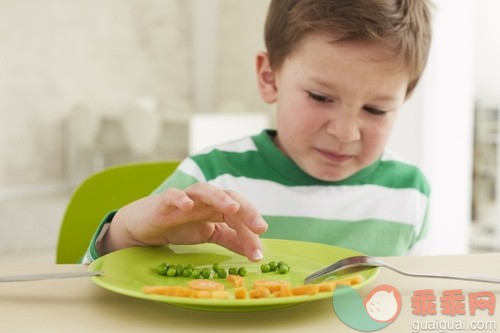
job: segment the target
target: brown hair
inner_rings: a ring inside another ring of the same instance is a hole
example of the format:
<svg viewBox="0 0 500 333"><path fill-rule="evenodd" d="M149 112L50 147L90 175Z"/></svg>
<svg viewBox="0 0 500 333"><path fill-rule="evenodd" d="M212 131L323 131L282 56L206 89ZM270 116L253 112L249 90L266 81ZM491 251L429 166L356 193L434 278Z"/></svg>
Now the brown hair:
<svg viewBox="0 0 500 333"><path fill-rule="evenodd" d="M429 0L272 0L269 9L265 26L265 40L271 66L274 70L278 70L286 59L304 39L308 34L317 33L331 35L334 41L356 41L378 44L395 59L401 59L405 68L409 72L410 78L407 94L411 93L417 84L426 64L431 41L431 23L430 4Z"/></svg>

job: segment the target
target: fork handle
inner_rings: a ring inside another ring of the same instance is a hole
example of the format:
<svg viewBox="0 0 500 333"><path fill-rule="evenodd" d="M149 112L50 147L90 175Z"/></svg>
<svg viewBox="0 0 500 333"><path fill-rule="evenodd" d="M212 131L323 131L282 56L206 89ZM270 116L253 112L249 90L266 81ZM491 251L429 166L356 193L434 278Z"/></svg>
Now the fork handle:
<svg viewBox="0 0 500 333"><path fill-rule="evenodd" d="M0 277L0 282L14 282L35 281L55 279L75 278L79 277L98 276L104 273L101 271L85 271L83 272L67 272L57 273L35 274L24 275L10 276L4 276Z"/></svg>
<svg viewBox="0 0 500 333"><path fill-rule="evenodd" d="M429 274L414 273L404 272L399 270L393 267L387 266L382 266L406 276L416 277L431 278L447 279L460 280L478 282L500 284L500 279L497 278L487 277L461 276L455 275Z"/></svg>

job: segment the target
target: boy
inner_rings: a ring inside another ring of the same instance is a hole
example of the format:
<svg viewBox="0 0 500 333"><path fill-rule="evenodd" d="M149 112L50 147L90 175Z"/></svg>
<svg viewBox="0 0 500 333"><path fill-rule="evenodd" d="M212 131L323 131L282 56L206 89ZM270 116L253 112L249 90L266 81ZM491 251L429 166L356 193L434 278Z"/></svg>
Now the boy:
<svg viewBox="0 0 500 333"><path fill-rule="evenodd" d="M174 174L165 181L154 194L130 204L107 216L95 234L84 261L89 262L101 255L130 246L145 245L216 243L256 261L263 257L259 236L310 241L352 248L370 255L401 255L412 251L425 234L429 192L428 182L417 168L398 160L384 149L401 106L414 89L424 69L429 49L431 32L429 6L427 0L272 0L265 27L266 51L257 55L257 74L260 95L266 103L276 103L276 130L267 130L258 135L225 144L185 159Z"/></svg>

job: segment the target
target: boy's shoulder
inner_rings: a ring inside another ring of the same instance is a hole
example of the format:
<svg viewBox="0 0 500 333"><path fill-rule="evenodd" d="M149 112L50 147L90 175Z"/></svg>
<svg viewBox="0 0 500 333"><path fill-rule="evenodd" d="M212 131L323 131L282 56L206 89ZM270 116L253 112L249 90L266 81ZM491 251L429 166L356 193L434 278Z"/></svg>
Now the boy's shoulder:
<svg viewBox="0 0 500 333"><path fill-rule="evenodd" d="M192 155L194 157L201 155L205 155L216 152L240 153L248 151L254 151L259 150L254 140L261 140L266 134L265 130L262 132L253 136L246 136L229 141L208 147Z"/></svg>
<svg viewBox="0 0 500 333"><path fill-rule="evenodd" d="M422 171L417 164L414 163L393 151L386 149L383 153L380 159L380 163L385 167L391 169L397 168L407 172L422 174L420 175L424 176Z"/></svg>
<svg viewBox="0 0 500 333"><path fill-rule="evenodd" d="M384 161L391 161L403 163L410 165L414 164L413 163L406 159L401 155L389 149L385 149L381 157L381 160Z"/></svg>
<svg viewBox="0 0 500 333"><path fill-rule="evenodd" d="M381 158L379 166L377 169L376 177L390 183L396 187L412 187L428 195L430 191L430 185L423 171L415 164L404 158L400 155L389 150L385 150Z"/></svg>

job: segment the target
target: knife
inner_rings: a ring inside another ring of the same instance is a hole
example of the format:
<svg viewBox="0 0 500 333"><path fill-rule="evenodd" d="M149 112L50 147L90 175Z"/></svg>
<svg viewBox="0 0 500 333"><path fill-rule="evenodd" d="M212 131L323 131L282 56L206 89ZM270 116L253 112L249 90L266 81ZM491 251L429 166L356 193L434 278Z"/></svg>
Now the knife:
<svg viewBox="0 0 500 333"><path fill-rule="evenodd" d="M55 279L60 279L71 278L84 277L99 276L103 275L104 271L86 271L84 272L68 272L56 273L36 274L9 276L0 277L0 282L16 282L31 281L35 281Z"/></svg>

